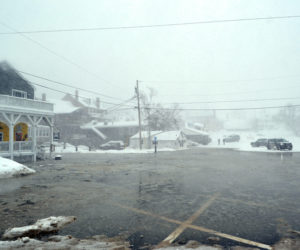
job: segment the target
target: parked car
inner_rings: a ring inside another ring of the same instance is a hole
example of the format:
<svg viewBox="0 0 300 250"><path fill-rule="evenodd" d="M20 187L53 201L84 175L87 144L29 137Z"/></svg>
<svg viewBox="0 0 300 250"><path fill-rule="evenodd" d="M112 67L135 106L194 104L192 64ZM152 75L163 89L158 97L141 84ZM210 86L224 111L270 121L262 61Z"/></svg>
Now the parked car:
<svg viewBox="0 0 300 250"><path fill-rule="evenodd" d="M120 150L124 149L124 145L123 141L110 141L106 143L101 145L100 148L100 149L105 150L115 149L116 150Z"/></svg>
<svg viewBox="0 0 300 250"><path fill-rule="evenodd" d="M239 142L240 140L240 136L238 135L232 134L234 135L230 135L224 138L223 141L227 143L230 142Z"/></svg>
<svg viewBox="0 0 300 250"><path fill-rule="evenodd" d="M264 138L262 138L255 141L256 142L251 142L251 146L254 147L263 147L261 146L267 147L268 145L268 139Z"/></svg>
<svg viewBox="0 0 300 250"><path fill-rule="evenodd" d="M293 147L292 143L287 141L287 140L280 138L278 138L273 139L269 139L268 142L267 147L270 151L270 149L285 150L292 150L293 148Z"/></svg>

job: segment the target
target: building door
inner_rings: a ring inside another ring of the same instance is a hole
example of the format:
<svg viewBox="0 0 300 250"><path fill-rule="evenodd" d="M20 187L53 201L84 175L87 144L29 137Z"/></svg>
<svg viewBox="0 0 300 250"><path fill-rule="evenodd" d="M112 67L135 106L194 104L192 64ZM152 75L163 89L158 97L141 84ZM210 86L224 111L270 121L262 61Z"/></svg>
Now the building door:
<svg viewBox="0 0 300 250"><path fill-rule="evenodd" d="M0 141L3 141L3 134L4 133L0 132Z"/></svg>

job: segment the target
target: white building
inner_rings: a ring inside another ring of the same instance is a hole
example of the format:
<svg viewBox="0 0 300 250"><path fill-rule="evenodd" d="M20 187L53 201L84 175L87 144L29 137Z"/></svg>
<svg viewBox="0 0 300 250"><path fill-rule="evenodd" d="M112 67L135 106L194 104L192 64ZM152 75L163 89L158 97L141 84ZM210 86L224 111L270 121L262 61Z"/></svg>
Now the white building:
<svg viewBox="0 0 300 250"><path fill-rule="evenodd" d="M32 156L33 161L36 161L37 151L37 137L39 136L44 137L48 135L48 138L51 144L53 143L53 119L54 115L53 110L53 104L45 101L36 100L34 94L34 87L30 84L22 77L7 63L0 63L0 156L14 159L14 157L27 156ZM44 127L46 126L50 129Z"/></svg>
<svg viewBox="0 0 300 250"><path fill-rule="evenodd" d="M185 142L186 142L186 138L182 132L180 131L152 131L150 132L150 136L151 140L149 140L149 132L147 131L142 131L141 135L142 147L143 148L153 148L153 144L152 143L154 139L155 136L158 143L158 145L157 143L158 148L178 148L183 147ZM133 148L139 148L139 133L136 134L130 138L130 147Z"/></svg>

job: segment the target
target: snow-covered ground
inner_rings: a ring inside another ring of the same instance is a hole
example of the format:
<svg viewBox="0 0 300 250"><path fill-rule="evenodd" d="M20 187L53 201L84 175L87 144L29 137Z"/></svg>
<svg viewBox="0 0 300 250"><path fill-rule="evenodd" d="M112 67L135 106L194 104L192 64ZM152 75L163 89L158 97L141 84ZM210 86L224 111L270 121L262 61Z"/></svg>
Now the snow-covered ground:
<svg viewBox="0 0 300 250"><path fill-rule="evenodd" d="M62 143L56 143L55 146L55 150L54 154L67 153L98 153L107 154L111 153L116 154L121 154L140 153L153 153L155 149L143 149L141 150L128 147L123 150L98 150L100 149L89 151L88 147L83 145L79 145L77 148L78 151L76 151L76 147L74 145L67 143L65 149ZM182 150L182 149L162 148L158 148L158 152L174 151L178 150Z"/></svg>
<svg viewBox="0 0 300 250"><path fill-rule="evenodd" d="M31 174L36 172L36 171L25 166L12 160L0 157L0 178L8 178L18 176L26 175Z"/></svg>
<svg viewBox="0 0 300 250"><path fill-rule="evenodd" d="M293 133L283 128L279 128L275 130L262 130L258 132L248 131L228 131L224 130L209 134L211 135L212 140L210 144L206 146L200 146L200 147L223 148L230 148L242 151L263 152L267 152L271 153L280 152L276 150L269 150L265 147L252 147L250 143L255 141L260 138L283 138L287 140L293 144L293 151L280 151L281 152L300 152L300 137L295 136ZM240 135L240 142L234 142L226 143L224 146L222 140L225 136L232 135L230 134L235 134ZM218 139L220 139L220 145L218 145Z"/></svg>

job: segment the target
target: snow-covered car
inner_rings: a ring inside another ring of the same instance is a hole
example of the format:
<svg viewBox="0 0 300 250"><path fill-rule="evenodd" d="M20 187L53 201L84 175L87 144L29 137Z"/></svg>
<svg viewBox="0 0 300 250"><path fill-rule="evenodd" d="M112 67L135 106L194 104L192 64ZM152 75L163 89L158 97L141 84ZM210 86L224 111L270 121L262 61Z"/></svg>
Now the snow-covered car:
<svg viewBox="0 0 300 250"><path fill-rule="evenodd" d="M239 142L240 141L240 137L241 136L235 134L231 135L224 137L223 141L227 143L230 142Z"/></svg>
<svg viewBox="0 0 300 250"><path fill-rule="evenodd" d="M110 141L106 143L101 145L99 148L103 150L112 150L110 149L117 150L121 150L125 148L124 143L123 141Z"/></svg>
<svg viewBox="0 0 300 250"><path fill-rule="evenodd" d="M273 139L269 139L268 142L267 147L270 151L272 149L281 150L292 150L293 148L293 147L292 143L282 138L278 138Z"/></svg>
<svg viewBox="0 0 300 250"><path fill-rule="evenodd" d="M251 146L254 147L267 147L268 143L268 139L264 138L260 138L253 142L251 142Z"/></svg>

